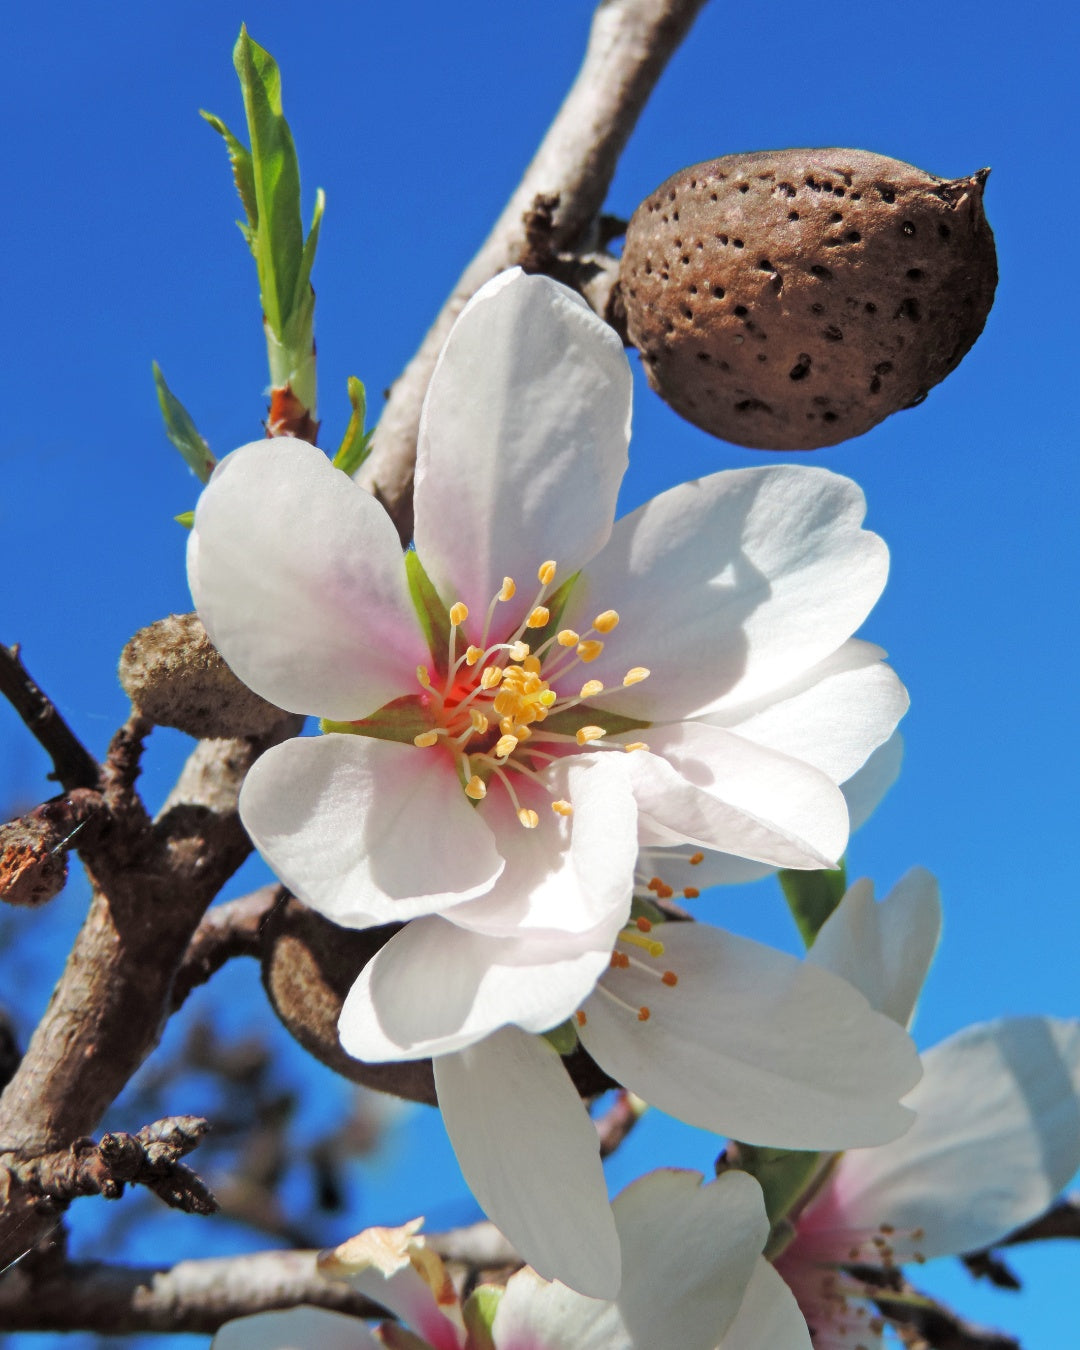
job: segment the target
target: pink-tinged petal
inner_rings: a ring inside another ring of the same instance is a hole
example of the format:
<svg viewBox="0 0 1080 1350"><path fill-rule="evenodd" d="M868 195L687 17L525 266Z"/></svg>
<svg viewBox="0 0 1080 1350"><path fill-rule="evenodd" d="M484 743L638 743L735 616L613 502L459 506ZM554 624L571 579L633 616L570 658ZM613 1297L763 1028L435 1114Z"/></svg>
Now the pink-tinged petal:
<svg viewBox="0 0 1080 1350"><path fill-rule="evenodd" d="M318 1269L326 1278L345 1282L398 1317L409 1328L424 1337L424 1344L434 1350L464 1350L466 1338L460 1301L450 1275L438 1254L425 1246L425 1238L416 1234L423 1221L416 1218L400 1228L369 1228L338 1247L318 1254Z"/></svg>
<svg viewBox="0 0 1080 1350"><path fill-rule="evenodd" d="M882 1223L896 1228L889 1240L900 1262L918 1252L929 1258L984 1248L1047 1209L1080 1164L1080 1023L1036 1017L1006 1019L970 1027L923 1055L923 1082L904 1100L917 1114L910 1132L886 1147L847 1153L838 1163L827 1192L806 1216L810 1233L819 1235L838 1227L873 1231Z"/></svg>
<svg viewBox="0 0 1080 1350"><path fill-rule="evenodd" d="M890 737L909 706L908 694L895 673L881 661L882 650L860 640L851 640L789 687L754 703L708 715L705 720L733 729L741 736L817 767L839 784L860 770L872 752Z"/></svg>
<svg viewBox="0 0 1080 1350"><path fill-rule="evenodd" d="M579 296L548 278L513 270L494 278L474 296L455 323L430 382L421 418L415 488L415 540L418 554L447 605L463 599L482 625L485 609L508 573L518 584L518 597L500 608L500 625L515 624L527 614L537 588L537 570L553 558L564 581L599 549L609 537L619 485L626 467L631 405L631 372L615 332L594 314Z"/></svg>
<svg viewBox="0 0 1080 1350"><path fill-rule="evenodd" d="M866 1297L866 1288L834 1265L819 1265L799 1258L794 1244L776 1259L776 1269L793 1294L805 1322L813 1328L813 1350L884 1350L882 1318ZM725 1340L720 1350L743 1350L739 1344L729 1347ZM838 1257L839 1262L849 1258L846 1248ZM773 1350L766 1344L762 1350ZM757 1347L752 1339L748 1345Z"/></svg>
<svg viewBox="0 0 1080 1350"><path fill-rule="evenodd" d="M503 863L490 830L465 797L449 760L430 750L348 734L292 739L264 753L250 770L240 794L240 814L248 833L268 864L299 898L337 924L361 928L436 912L484 893L501 873Z"/></svg>
<svg viewBox="0 0 1080 1350"><path fill-rule="evenodd" d="M759 879L776 870L770 865L751 861L728 853L699 849L689 845L669 846L647 842L651 833L649 823L642 820L639 835L643 842L639 852L637 891L641 893L643 884L656 877L679 894L690 888L699 892L721 884L739 884ZM669 837L672 832L664 830L663 837ZM692 858L700 859L697 863L691 862ZM683 898L696 898L692 894Z"/></svg>
<svg viewBox="0 0 1080 1350"><path fill-rule="evenodd" d="M493 784L481 809L498 840L507 865L501 877L485 896L455 909L450 921L492 936L511 936L544 930L577 935L608 924L612 938L629 916L637 849L637 808L631 789L627 754L601 754L572 756L556 765L544 788L526 782L519 799L536 810L540 821L535 829L523 829L507 795ZM568 800L573 807L570 817L557 815L551 808L551 800Z"/></svg>
<svg viewBox="0 0 1080 1350"><path fill-rule="evenodd" d="M863 766L854 775L840 786L848 805L851 832L859 829L874 811L899 776L903 758L904 746L903 739L899 732L895 733L870 756Z"/></svg>
<svg viewBox="0 0 1080 1350"><path fill-rule="evenodd" d="M439 917L415 920L394 936L364 968L346 999L339 1021L339 1037L348 1054L368 1062L418 1058L460 1050L512 1022L534 1033L547 1030L568 1018L588 995L609 961L613 938L610 927L572 938L544 934L531 938L494 938L465 930Z"/></svg>
<svg viewBox="0 0 1080 1350"><path fill-rule="evenodd" d="M626 946L632 962L626 969L609 969L584 1007L586 1021L578 1033L587 1050L615 1079L660 1109L688 1123L752 1143L788 1148L833 1150L892 1139L909 1125L912 1113L898 1102L919 1078L919 1061L910 1039L892 1021L872 1011L860 994L842 981L774 949L699 923L667 923L652 930L665 949L656 958ZM676 978L674 985L661 979L667 971Z"/></svg>
<svg viewBox="0 0 1080 1350"><path fill-rule="evenodd" d="M619 1244L600 1161L596 1131L555 1050L543 1039L508 1026L474 1047L435 1060L435 1084L446 1128L465 1179L486 1213L537 1272L595 1298L613 1298L620 1284Z"/></svg>
<svg viewBox="0 0 1080 1350"><path fill-rule="evenodd" d="M770 1263L762 1257L756 1264L735 1320L728 1329L717 1350L812 1350L812 1344L806 1320L794 1295ZM866 1350L870 1350L874 1342L866 1341ZM824 1342L818 1342L818 1350L824 1346Z"/></svg>
<svg viewBox="0 0 1080 1350"><path fill-rule="evenodd" d="M651 678L611 698L611 709L652 721L665 721L748 702L781 688L839 648L861 624L882 591L888 568L887 548L878 536L860 529L866 506L857 484L822 469L784 465L724 472L670 489L617 523L607 547L589 565L570 598L564 622L581 631L596 612L614 607L622 621L589 673L615 687L629 666L649 667Z"/></svg>
<svg viewBox="0 0 1080 1350"><path fill-rule="evenodd" d="M667 831L670 842L684 841L777 866L800 868L834 867L848 840L847 808L838 786L820 770L777 751L748 741L731 731L703 723L689 722L649 728L645 734L649 751L634 751L628 756L636 800L653 842L662 842L654 827Z"/></svg>
<svg viewBox="0 0 1080 1350"><path fill-rule="evenodd" d="M380 1345L362 1320L322 1308L302 1305L286 1310L260 1313L227 1322L219 1328L212 1343L212 1350L335 1350L381 1350Z"/></svg>
<svg viewBox="0 0 1080 1350"><path fill-rule="evenodd" d="M866 879L855 882L819 932L807 956L807 961L849 982L866 997L871 1006L905 1027L909 1026L940 936L942 913L938 881L923 868L914 868L903 877L884 900L875 903L873 883Z"/></svg>
<svg viewBox="0 0 1080 1350"><path fill-rule="evenodd" d="M290 438L277 438L244 446L221 461L199 499L189 543L188 574L195 605L213 641L233 671L256 692L289 711L345 720L361 718L395 697L415 691L415 666L429 657L410 601L397 534L384 509L310 444Z"/></svg>
<svg viewBox="0 0 1080 1350"><path fill-rule="evenodd" d="M663 1170L643 1176L620 1194L613 1207L622 1250L623 1285L615 1303L588 1298L557 1284L547 1284L527 1269L510 1279L491 1328L496 1350L664 1350L713 1350L738 1311L769 1230L759 1185L745 1173L730 1173L704 1187L699 1173Z"/></svg>

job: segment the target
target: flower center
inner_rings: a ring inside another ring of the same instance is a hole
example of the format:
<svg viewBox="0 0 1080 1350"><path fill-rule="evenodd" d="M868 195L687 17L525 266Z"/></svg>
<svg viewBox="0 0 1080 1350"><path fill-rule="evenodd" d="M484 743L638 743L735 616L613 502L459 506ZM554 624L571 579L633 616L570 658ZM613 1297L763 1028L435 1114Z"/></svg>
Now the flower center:
<svg viewBox="0 0 1080 1350"><path fill-rule="evenodd" d="M586 679L578 686L574 676L575 669L596 659L604 648L606 638L620 623L616 610L602 611L585 633L554 626L549 600L557 570L555 561L547 561L538 570L539 591L524 621L503 640L490 641L499 606L516 595L516 583L508 576L489 604L479 641L458 652L470 610L460 600L449 609L450 629L444 676L433 676L426 665L416 668L422 702L431 725L412 739L419 748L441 747L453 754L467 797L477 802L486 797L490 783L498 782L509 795L522 826L533 828L540 822L535 809L521 805L511 777L514 773L543 785L543 770L554 761L587 746L596 749L615 724L642 725L601 712L593 722L572 713L606 691L600 679ZM630 687L649 677L647 668L635 665L624 674L621 687ZM551 799L551 809L560 816L570 815L573 807L563 799ZM616 747L625 751L645 748L641 741Z"/></svg>

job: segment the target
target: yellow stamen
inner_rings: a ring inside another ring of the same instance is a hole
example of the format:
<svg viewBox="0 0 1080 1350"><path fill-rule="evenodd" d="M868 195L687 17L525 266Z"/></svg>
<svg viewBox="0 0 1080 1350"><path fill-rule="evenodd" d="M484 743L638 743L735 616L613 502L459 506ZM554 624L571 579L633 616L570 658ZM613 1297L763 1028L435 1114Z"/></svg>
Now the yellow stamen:
<svg viewBox="0 0 1080 1350"><path fill-rule="evenodd" d="M475 665L483 655L483 650L471 644L467 650L465 656L466 664L471 667Z"/></svg>
<svg viewBox="0 0 1080 1350"><path fill-rule="evenodd" d="M416 676L420 686L426 689L431 687L430 673L425 665L418 665L416 669Z"/></svg>
<svg viewBox="0 0 1080 1350"><path fill-rule="evenodd" d="M449 612L449 616L450 622L453 627L458 627L468 618L469 612L467 607L464 603L459 601L452 606Z"/></svg>
<svg viewBox="0 0 1080 1350"><path fill-rule="evenodd" d="M542 668L542 664L540 660L537 656L530 654L523 659L522 668L527 672L531 674L539 674Z"/></svg>
<svg viewBox="0 0 1080 1350"><path fill-rule="evenodd" d="M643 949L652 957L658 957L664 954L665 948L663 943L647 936L634 929L626 929L619 934L618 940Z"/></svg>
<svg viewBox="0 0 1080 1350"><path fill-rule="evenodd" d="M577 648L577 653L581 660L586 663L590 662L598 657L602 651L604 645L601 641L594 639L585 639L578 643Z"/></svg>
<svg viewBox="0 0 1080 1350"><path fill-rule="evenodd" d="M464 790L466 795L471 799L477 801L482 800L486 795L487 791L487 787L483 780L477 775L473 775L469 780Z"/></svg>
<svg viewBox="0 0 1080 1350"><path fill-rule="evenodd" d="M545 689L538 696L538 702L542 708L546 709L551 707L557 700L557 695L555 691L550 689Z"/></svg>
<svg viewBox="0 0 1080 1350"><path fill-rule="evenodd" d="M538 580L545 586L549 586L555 578L557 563L553 560L549 560L544 562L538 570Z"/></svg>
<svg viewBox="0 0 1080 1350"><path fill-rule="evenodd" d="M516 737L519 743L528 740L533 733L527 724L519 723L515 725L513 733Z"/></svg>
<svg viewBox="0 0 1080 1350"><path fill-rule="evenodd" d="M489 721L488 717L475 708L469 710L470 721L474 731L481 734L488 730L489 725Z"/></svg>
<svg viewBox="0 0 1080 1350"><path fill-rule="evenodd" d="M536 828L539 822L539 818L536 811L528 808L522 808L517 812L519 820L524 827L528 829Z"/></svg>
<svg viewBox="0 0 1080 1350"><path fill-rule="evenodd" d="M564 648L568 648L576 646L580 639L580 635L575 631L571 629L563 629L558 632L556 636L557 643Z"/></svg>
<svg viewBox="0 0 1080 1350"><path fill-rule="evenodd" d="M518 743L517 737L508 734L500 737L494 749L495 756L498 758L505 758L512 754Z"/></svg>
<svg viewBox="0 0 1080 1350"><path fill-rule="evenodd" d="M582 687L579 696L583 699L593 697L603 691L604 686L602 682L594 679L586 682Z"/></svg>
<svg viewBox="0 0 1080 1350"><path fill-rule="evenodd" d="M593 627L597 631L604 634L610 633L619 623L620 617L616 610L608 610L603 612L594 619Z"/></svg>
<svg viewBox="0 0 1080 1350"><path fill-rule="evenodd" d="M540 605L534 608L526 621L526 627L533 629L542 628L547 625L550 620L550 613L547 607Z"/></svg>
<svg viewBox="0 0 1080 1350"><path fill-rule="evenodd" d="M435 745L439 739L438 733L432 729L418 734L413 739L416 746L422 748L426 748Z"/></svg>
<svg viewBox="0 0 1080 1350"><path fill-rule="evenodd" d="M563 816L568 816L572 814L572 804L564 800L560 799L551 801L552 810L557 814Z"/></svg>
<svg viewBox="0 0 1080 1350"><path fill-rule="evenodd" d="M512 689L504 686L496 696L492 705L497 715L501 718L511 716L517 711L519 700L518 694Z"/></svg>
<svg viewBox="0 0 1080 1350"><path fill-rule="evenodd" d="M513 598L516 592L516 585L512 577L506 576L503 580L502 586L497 596L498 600L505 602Z"/></svg>
<svg viewBox="0 0 1080 1350"><path fill-rule="evenodd" d="M625 752L631 752L648 749L647 743L639 741L625 744L623 748Z"/></svg>
<svg viewBox="0 0 1080 1350"><path fill-rule="evenodd" d="M485 691L489 691L501 683L504 673L503 668L496 666L488 666L483 670L480 680L480 687Z"/></svg>
<svg viewBox="0 0 1080 1350"><path fill-rule="evenodd" d="M531 650L529 644L520 639L509 646L509 654L511 659L516 662L523 662L529 655Z"/></svg>
<svg viewBox="0 0 1080 1350"><path fill-rule="evenodd" d="M624 677L622 682L624 686L631 686L640 682L648 678L651 672L648 668L638 666L630 669Z"/></svg>
<svg viewBox="0 0 1080 1350"><path fill-rule="evenodd" d="M605 736L606 732L603 728L596 726L582 726L576 733L576 739L579 746L583 746L588 743L598 740Z"/></svg>

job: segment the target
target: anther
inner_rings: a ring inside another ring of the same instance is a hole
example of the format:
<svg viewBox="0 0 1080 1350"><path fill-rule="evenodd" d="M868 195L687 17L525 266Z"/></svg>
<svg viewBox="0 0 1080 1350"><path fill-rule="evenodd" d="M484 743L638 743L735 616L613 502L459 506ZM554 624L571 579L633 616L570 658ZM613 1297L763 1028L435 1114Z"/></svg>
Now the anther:
<svg viewBox="0 0 1080 1350"><path fill-rule="evenodd" d="M526 621L526 627L532 629L542 628L547 625L550 620L550 612L546 606L538 605L531 612Z"/></svg>
<svg viewBox="0 0 1080 1350"><path fill-rule="evenodd" d="M488 691L500 684L503 677L504 672L502 667L494 666L488 666L483 670L480 680L480 686L484 691Z"/></svg>
<svg viewBox="0 0 1080 1350"><path fill-rule="evenodd" d="M602 692L604 688L602 681L593 679L586 682L581 688L579 697L585 699L596 696Z"/></svg>
<svg viewBox="0 0 1080 1350"><path fill-rule="evenodd" d="M577 646L577 653L581 660L587 663L597 658L603 650L604 643L595 639L586 639L579 642Z"/></svg>
<svg viewBox="0 0 1080 1350"><path fill-rule="evenodd" d="M426 689L431 687L430 673L425 665L418 665L416 668L416 676L420 686Z"/></svg>
<svg viewBox="0 0 1080 1350"><path fill-rule="evenodd" d="M469 611L466 605L462 602L458 601L450 608L449 615L450 622L453 627L458 627L465 622L469 615Z"/></svg>
<svg viewBox="0 0 1080 1350"><path fill-rule="evenodd" d="M561 816L570 816L573 809L571 803L563 799L560 799L551 801L551 807L554 812Z"/></svg>
<svg viewBox="0 0 1080 1350"><path fill-rule="evenodd" d="M651 671L647 668L639 666L630 669L625 675L622 682L624 686L631 686L641 682L649 677Z"/></svg>
<svg viewBox="0 0 1080 1350"><path fill-rule="evenodd" d="M548 560L543 563L538 570L538 579L542 585L547 586L551 584L555 577L557 564L554 560Z"/></svg>
<svg viewBox="0 0 1080 1350"><path fill-rule="evenodd" d="M675 987L678 982L678 977L676 973L670 970L664 972L661 977L662 983L669 987Z"/></svg>
<svg viewBox="0 0 1080 1350"><path fill-rule="evenodd" d="M546 709L554 705L558 697L555 691L547 688L538 695L538 701L541 706Z"/></svg>
<svg viewBox="0 0 1080 1350"><path fill-rule="evenodd" d="M610 967L614 969L628 969L630 965L630 959L626 954L616 951L612 951L609 962Z"/></svg>
<svg viewBox="0 0 1080 1350"><path fill-rule="evenodd" d="M580 635L575 631L571 629L563 629L558 632L556 636L557 644L565 648L575 647L580 639Z"/></svg>
<svg viewBox="0 0 1080 1350"><path fill-rule="evenodd" d="M539 822L539 817L536 811L528 808L520 808L517 813L520 822L525 828L530 829L536 828Z"/></svg>
<svg viewBox="0 0 1080 1350"><path fill-rule="evenodd" d="M511 577L507 576L503 578L503 582L497 597L501 601L506 602L513 598L516 592L516 585L514 581Z"/></svg>
<svg viewBox="0 0 1080 1350"><path fill-rule="evenodd" d="M517 737L508 734L500 737L494 748L494 753L497 758L506 758L512 754L518 743Z"/></svg>
<svg viewBox="0 0 1080 1350"><path fill-rule="evenodd" d="M579 728L576 734L576 739L579 746L583 746L591 742L596 741L604 737L606 733L604 728L590 725Z"/></svg>
<svg viewBox="0 0 1080 1350"><path fill-rule="evenodd" d="M647 933L651 932L653 926L650 920L643 916L636 918L636 926L640 932Z"/></svg>
<svg viewBox="0 0 1080 1350"><path fill-rule="evenodd" d="M438 733L434 730L429 730L418 734L413 739L413 744L420 748L426 748L436 744L439 738Z"/></svg>
<svg viewBox="0 0 1080 1350"><path fill-rule="evenodd" d="M483 655L483 649L470 645L467 650L465 656L466 664L470 667L475 666L476 664Z"/></svg>
<svg viewBox="0 0 1080 1350"><path fill-rule="evenodd" d="M625 744L623 748L625 752L633 752L641 750L648 750L648 746L647 743L638 741Z"/></svg>
<svg viewBox="0 0 1080 1350"><path fill-rule="evenodd" d="M603 612L594 619L593 626L596 631L606 634L611 632L619 623L619 614L614 610L608 610Z"/></svg>
<svg viewBox="0 0 1080 1350"><path fill-rule="evenodd" d="M651 1015L650 1009L646 1006L642 1005L638 1010L637 1017L640 1022L645 1022L649 1020Z"/></svg>
<svg viewBox="0 0 1080 1350"><path fill-rule="evenodd" d="M700 890L696 887L691 886L683 888L682 894L685 899L692 900L699 898L700 894Z"/></svg>
<svg viewBox="0 0 1080 1350"><path fill-rule="evenodd" d="M703 852L695 852L689 859L689 863L692 865L698 865L703 861L705 856Z"/></svg>
<svg viewBox="0 0 1080 1350"><path fill-rule="evenodd" d="M540 660L537 656L530 654L525 657L522 663L522 668L527 672L531 674L539 674L542 668L542 664Z"/></svg>
<svg viewBox="0 0 1080 1350"><path fill-rule="evenodd" d="M517 640L509 646L509 655L512 660L518 662L522 662L530 655L530 645L522 640Z"/></svg>
<svg viewBox="0 0 1080 1350"><path fill-rule="evenodd" d="M471 799L477 801L481 800L486 796L487 788L483 780L477 775L473 775L469 780L464 789L466 795Z"/></svg>
<svg viewBox="0 0 1080 1350"><path fill-rule="evenodd" d="M586 1015L581 1009L575 1012L575 1018L576 1024L580 1027L586 1025L587 1020Z"/></svg>
<svg viewBox="0 0 1080 1350"><path fill-rule="evenodd" d="M473 730L480 734L486 732L489 726L489 720L487 716L475 708L469 710L470 720Z"/></svg>

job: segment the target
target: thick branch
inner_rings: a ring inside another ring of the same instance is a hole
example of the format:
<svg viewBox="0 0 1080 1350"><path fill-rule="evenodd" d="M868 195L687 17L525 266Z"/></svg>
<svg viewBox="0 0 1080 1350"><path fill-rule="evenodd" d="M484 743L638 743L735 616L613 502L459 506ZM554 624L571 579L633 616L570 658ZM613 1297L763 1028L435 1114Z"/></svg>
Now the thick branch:
<svg viewBox="0 0 1080 1350"><path fill-rule="evenodd" d="M0 643L0 693L7 698L28 728L51 758L55 770L51 775L67 791L79 788L94 788L98 784L99 766L61 716L53 703L34 682L22 663L18 645L9 648Z"/></svg>
<svg viewBox="0 0 1080 1350"><path fill-rule="evenodd" d="M420 409L435 363L452 324L471 295L494 274L518 262L529 245L524 218L538 200L558 201L552 212L551 246L554 251L576 243L600 212L622 150L665 65L689 29L705 0L604 0L597 7L582 68L536 154L484 244L464 272L412 361L395 384L376 430L373 450L360 479L386 506L406 543L412 532L411 495Z"/></svg>
<svg viewBox="0 0 1080 1350"><path fill-rule="evenodd" d="M228 961L239 956L260 957L262 948L262 929L276 906L285 902L288 893L279 884L273 883L249 894L211 908L204 916L189 943L173 982L170 1012L176 1012L195 988L205 983Z"/></svg>

